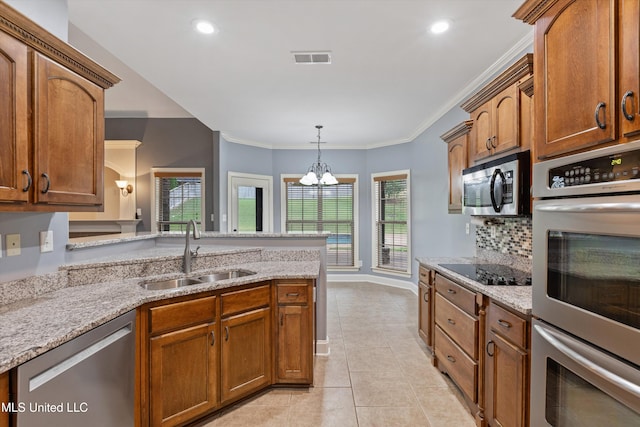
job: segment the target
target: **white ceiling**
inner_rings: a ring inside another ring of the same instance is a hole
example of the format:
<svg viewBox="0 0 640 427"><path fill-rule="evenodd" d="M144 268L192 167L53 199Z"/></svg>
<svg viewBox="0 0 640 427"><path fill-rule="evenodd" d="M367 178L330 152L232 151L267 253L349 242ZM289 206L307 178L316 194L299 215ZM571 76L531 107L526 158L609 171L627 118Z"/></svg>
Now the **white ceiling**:
<svg viewBox="0 0 640 427"><path fill-rule="evenodd" d="M213 130L220 130L229 141L275 148L315 148L307 142L316 140L316 124L323 124L322 139L328 142L324 149L374 147L410 141L477 88L485 80L529 49L532 41L531 27L511 17L523 0L68 0L70 26L69 41L82 51L119 75L124 80L106 93L107 117L195 117ZM332 65L298 65L293 62L291 51L331 51ZM193 30L192 21L197 18L210 20L218 30L212 35L200 35ZM453 21L450 31L438 36L429 33L431 22L443 18Z"/></svg>

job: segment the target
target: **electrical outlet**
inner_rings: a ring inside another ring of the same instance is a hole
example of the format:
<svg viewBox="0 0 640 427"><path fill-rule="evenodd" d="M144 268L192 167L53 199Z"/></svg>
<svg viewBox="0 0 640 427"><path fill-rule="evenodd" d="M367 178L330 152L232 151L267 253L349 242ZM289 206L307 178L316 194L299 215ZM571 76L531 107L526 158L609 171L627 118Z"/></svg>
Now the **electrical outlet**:
<svg viewBox="0 0 640 427"><path fill-rule="evenodd" d="M21 254L21 247L20 234L7 234L6 237L6 244L7 256L17 256Z"/></svg>
<svg viewBox="0 0 640 427"><path fill-rule="evenodd" d="M497 231L497 227L494 225L495 226L491 226L491 231L490 231L492 239L493 238L497 237L496 236Z"/></svg>
<svg viewBox="0 0 640 427"><path fill-rule="evenodd" d="M465 231L468 236L470 233L470 223L466 223L465 226Z"/></svg>
<svg viewBox="0 0 640 427"><path fill-rule="evenodd" d="M49 252L53 252L53 233L52 229L47 231L41 231L40 234L40 252L43 253Z"/></svg>

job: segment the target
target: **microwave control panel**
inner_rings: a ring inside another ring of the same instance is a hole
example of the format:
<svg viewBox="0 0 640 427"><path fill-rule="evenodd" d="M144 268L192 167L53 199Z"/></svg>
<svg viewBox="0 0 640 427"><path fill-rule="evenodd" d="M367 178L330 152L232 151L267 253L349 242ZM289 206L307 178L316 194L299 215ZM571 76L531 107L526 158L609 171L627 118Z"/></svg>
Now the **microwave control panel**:
<svg viewBox="0 0 640 427"><path fill-rule="evenodd" d="M640 178L640 150L635 150L617 154L602 156L573 163L554 168L549 170L548 182L549 188L559 188L584 185L596 183L602 183L623 181L636 179Z"/></svg>

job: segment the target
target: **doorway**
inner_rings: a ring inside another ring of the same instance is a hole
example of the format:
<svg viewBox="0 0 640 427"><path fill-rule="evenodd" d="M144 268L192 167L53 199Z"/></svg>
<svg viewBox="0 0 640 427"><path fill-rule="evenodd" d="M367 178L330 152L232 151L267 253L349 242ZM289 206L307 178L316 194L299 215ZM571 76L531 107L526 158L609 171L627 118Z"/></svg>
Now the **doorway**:
<svg viewBox="0 0 640 427"><path fill-rule="evenodd" d="M233 172L229 172L228 207L230 221L227 223L229 232L247 233L268 232L273 232L272 191L272 176L266 176Z"/></svg>

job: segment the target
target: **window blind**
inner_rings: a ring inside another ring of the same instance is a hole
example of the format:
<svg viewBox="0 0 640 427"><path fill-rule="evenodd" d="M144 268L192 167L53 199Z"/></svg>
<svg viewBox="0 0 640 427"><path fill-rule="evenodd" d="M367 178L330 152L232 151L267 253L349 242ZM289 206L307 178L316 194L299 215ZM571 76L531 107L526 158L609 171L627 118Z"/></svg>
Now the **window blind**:
<svg viewBox="0 0 640 427"><path fill-rule="evenodd" d="M355 179L340 178L340 184L328 186L304 186L298 183L297 179L286 178L286 232L315 233L330 232L327 241L327 260L328 266L354 266L354 189Z"/></svg>
<svg viewBox="0 0 640 427"><path fill-rule="evenodd" d="M376 268L407 272L409 265L408 203L408 174L399 174L399 175L379 176L373 178L374 184L375 210L376 223L375 227L376 261Z"/></svg>
<svg viewBox="0 0 640 427"><path fill-rule="evenodd" d="M158 225L158 231L185 231L187 222L192 219L201 224L202 182L202 177L200 173L181 172L154 172L156 211L156 222Z"/></svg>

